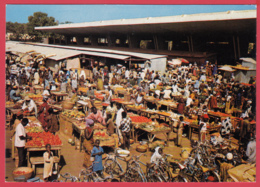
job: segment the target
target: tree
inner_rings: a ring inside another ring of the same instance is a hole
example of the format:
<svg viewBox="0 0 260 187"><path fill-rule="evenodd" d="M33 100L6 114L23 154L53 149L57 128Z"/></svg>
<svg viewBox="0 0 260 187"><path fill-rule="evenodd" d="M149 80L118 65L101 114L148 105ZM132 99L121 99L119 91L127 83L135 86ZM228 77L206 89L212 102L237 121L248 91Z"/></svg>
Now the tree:
<svg viewBox="0 0 260 187"><path fill-rule="evenodd" d="M34 12L33 16L29 16L28 19L28 34L31 35L35 35L36 39L36 40L40 40L44 37L48 37L53 36L53 33L39 31L34 29L35 27L48 26L53 26L58 24L55 22L55 18L51 17L48 17L48 14L41 12Z"/></svg>
<svg viewBox="0 0 260 187"><path fill-rule="evenodd" d="M16 23L11 22L7 22L6 25L6 33L11 33L13 34L12 39L16 40L23 35L27 33L27 25L22 23L20 23L14 22Z"/></svg>

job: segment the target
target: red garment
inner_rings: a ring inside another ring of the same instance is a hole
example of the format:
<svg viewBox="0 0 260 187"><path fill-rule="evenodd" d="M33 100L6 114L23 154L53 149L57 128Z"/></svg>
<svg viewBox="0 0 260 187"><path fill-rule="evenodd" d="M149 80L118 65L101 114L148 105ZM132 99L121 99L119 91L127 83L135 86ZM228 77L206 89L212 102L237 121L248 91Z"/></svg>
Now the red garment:
<svg viewBox="0 0 260 187"><path fill-rule="evenodd" d="M213 109L218 107L217 102L217 98L215 96L211 96L209 104L209 108L208 106L209 109Z"/></svg>
<svg viewBox="0 0 260 187"><path fill-rule="evenodd" d="M47 116L49 115L48 111L50 107L45 101L40 107L39 110L39 112L41 112L39 116L38 115L38 119L42 124L42 126L43 128L48 127Z"/></svg>
<svg viewBox="0 0 260 187"><path fill-rule="evenodd" d="M179 114L183 114L184 113L185 103L179 103L177 107L177 110Z"/></svg>

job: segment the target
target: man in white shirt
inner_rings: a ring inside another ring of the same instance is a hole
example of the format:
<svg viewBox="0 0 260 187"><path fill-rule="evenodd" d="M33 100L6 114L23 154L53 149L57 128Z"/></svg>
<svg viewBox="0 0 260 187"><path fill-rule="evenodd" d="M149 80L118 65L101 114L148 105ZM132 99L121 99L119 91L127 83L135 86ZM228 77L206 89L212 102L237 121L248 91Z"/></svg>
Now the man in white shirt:
<svg viewBox="0 0 260 187"><path fill-rule="evenodd" d="M116 127L117 133L119 137L121 136L121 132L120 132L119 128L121 124L122 118L122 113L124 110L122 107L122 105L118 103L117 106L118 112L117 110L116 117Z"/></svg>
<svg viewBox="0 0 260 187"><path fill-rule="evenodd" d="M125 74L125 78L128 79L129 79L129 77L130 73L128 69L126 69Z"/></svg>
<svg viewBox="0 0 260 187"><path fill-rule="evenodd" d="M167 86L165 91L164 89L164 94L163 98L166 99L171 99L171 96L170 96L172 92L171 89L171 88L172 87L168 86Z"/></svg>
<svg viewBox="0 0 260 187"><path fill-rule="evenodd" d="M189 105L193 103L192 97L191 99L191 95L188 96L190 97L188 97L186 102L186 106L191 106Z"/></svg>
<svg viewBox="0 0 260 187"><path fill-rule="evenodd" d="M25 148L26 139L31 139L31 137L26 136L25 129L24 127L28 124L29 120L27 118L23 118L21 123L18 124L16 128L15 137L15 147L17 148L18 152L19 162L18 167L22 167L23 165L24 160L25 156L25 151L24 146Z"/></svg>
<svg viewBox="0 0 260 187"><path fill-rule="evenodd" d="M28 110L29 112L33 112L34 110L36 118L37 116L37 107L34 101L27 96L26 96L24 100L25 100L22 106L22 110Z"/></svg>

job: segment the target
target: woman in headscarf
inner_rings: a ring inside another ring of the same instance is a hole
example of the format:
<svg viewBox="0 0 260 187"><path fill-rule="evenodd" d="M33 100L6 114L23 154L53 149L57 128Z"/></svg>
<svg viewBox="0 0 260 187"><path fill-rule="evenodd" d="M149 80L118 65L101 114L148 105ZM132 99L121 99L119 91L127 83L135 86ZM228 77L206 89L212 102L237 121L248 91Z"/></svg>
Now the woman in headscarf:
<svg viewBox="0 0 260 187"><path fill-rule="evenodd" d="M162 148L158 146L158 147L155 148L155 151L152 156L150 162L153 163L158 164L159 160L163 158L162 156L163 152Z"/></svg>
<svg viewBox="0 0 260 187"><path fill-rule="evenodd" d="M40 84L39 83L39 81L40 77L38 72L36 71L34 74L34 85Z"/></svg>
<svg viewBox="0 0 260 187"><path fill-rule="evenodd" d="M43 103L39 108L38 117L39 115L38 120L41 122L43 129L47 131L48 130L48 126L47 117L49 116L49 112L48 111L50 107L47 102L48 98L49 97L44 97L43 99Z"/></svg>

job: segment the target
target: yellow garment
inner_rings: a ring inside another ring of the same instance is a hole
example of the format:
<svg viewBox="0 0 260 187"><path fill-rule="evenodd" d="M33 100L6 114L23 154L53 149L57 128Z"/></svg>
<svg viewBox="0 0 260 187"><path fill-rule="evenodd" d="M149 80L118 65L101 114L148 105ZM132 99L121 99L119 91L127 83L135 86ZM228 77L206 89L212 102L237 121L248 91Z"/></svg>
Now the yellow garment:
<svg viewBox="0 0 260 187"><path fill-rule="evenodd" d="M103 80L102 79L98 79L97 88L97 90L103 90Z"/></svg>
<svg viewBox="0 0 260 187"><path fill-rule="evenodd" d="M43 178L45 179L52 175L52 171L54 159L52 151L51 154L50 159L49 156L48 152L45 152L43 156L44 158L44 165Z"/></svg>
<svg viewBox="0 0 260 187"><path fill-rule="evenodd" d="M224 183L225 181L226 183L228 175L226 174L228 174L227 171L235 166L231 165L233 164L227 163L223 162L225 163L221 163L220 166L220 177Z"/></svg>
<svg viewBox="0 0 260 187"><path fill-rule="evenodd" d="M85 139L83 143L83 147L85 148L84 159L83 166L87 168L91 166L92 164L91 160L90 162L91 152L93 148L93 145L91 140L89 140Z"/></svg>

